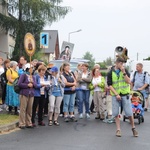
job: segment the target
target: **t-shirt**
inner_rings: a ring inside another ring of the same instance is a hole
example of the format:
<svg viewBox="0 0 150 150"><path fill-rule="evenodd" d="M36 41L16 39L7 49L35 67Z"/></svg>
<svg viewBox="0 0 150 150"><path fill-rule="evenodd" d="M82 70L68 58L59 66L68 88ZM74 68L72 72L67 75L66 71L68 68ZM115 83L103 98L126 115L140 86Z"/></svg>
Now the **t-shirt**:
<svg viewBox="0 0 150 150"><path fill-rule="evenodd" d="M14 69L8 69L6 73L7 80L10 75L12 77L10 78L14 81L16 78L20 77L18 75L18 72L13 70ZM7 83L8 85L12 85L13 84L8 81Z"/></svg>
<svg viewBox="0 0 150 150"><path fill-rule="evenodd" d="M92 84L94 85L98 85L97 84L101 83L101 76L96 77L95 79L95 76L92 80ZM101 91L101 88L97 86L94 88L95 93L97 91Z"/></svg>

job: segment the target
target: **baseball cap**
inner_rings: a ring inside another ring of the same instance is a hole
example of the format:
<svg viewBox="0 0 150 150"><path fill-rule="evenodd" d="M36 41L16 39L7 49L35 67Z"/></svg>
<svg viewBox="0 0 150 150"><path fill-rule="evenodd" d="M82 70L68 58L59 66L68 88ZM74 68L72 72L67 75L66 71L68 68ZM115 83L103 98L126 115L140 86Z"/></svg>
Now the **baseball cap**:
<svg viewBox="0 0 150 150"><path fill-rule="evenodd" d="M58 72L58 68L55 66L51 68L50 71L53 72Z"/></svg>

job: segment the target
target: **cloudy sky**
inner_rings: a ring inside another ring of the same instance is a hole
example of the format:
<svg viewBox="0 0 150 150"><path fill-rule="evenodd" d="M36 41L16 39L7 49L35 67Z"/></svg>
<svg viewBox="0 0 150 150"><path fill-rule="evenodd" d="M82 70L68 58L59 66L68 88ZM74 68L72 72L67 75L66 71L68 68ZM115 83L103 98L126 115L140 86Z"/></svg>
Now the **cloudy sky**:
<svg viewBox="0 0 150 150"><path fill-rule="evenodd" d="M150 1L148 0L89 0L64 0L61 5L66 6L70 6L73 10L67 14L65 18L56 23L53 23L51 27L48 26L44 29L58 30L59 35L60 49L63 41L68 41L68 33L81 29L82 31L70 34L70 42L75 44L73 52L73 57L80 58L88 51L93 54L93 56L97 62L102 61L109 57L114 58L114 51L117 46L122 46L127 47L130 59L129 61L134 60L140 60L149 56L150 56Z"/></svg>

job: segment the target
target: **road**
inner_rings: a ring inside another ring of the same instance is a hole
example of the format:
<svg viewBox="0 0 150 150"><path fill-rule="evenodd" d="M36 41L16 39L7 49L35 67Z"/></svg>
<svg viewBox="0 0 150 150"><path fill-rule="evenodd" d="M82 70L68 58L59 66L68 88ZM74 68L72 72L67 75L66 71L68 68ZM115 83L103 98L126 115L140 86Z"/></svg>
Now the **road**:
<svg viewBox="0 0 150 150"><path fill-rule="evenodd" d="M45 127L37 127L33 129L16 130L16 131L8 134L0 135L0 150L99 150L142 150L150 150L150 112L146 112L144 117L146 122L139 124L137 119L135 119L136 127L139 133L139 138L132 137L131 127L128 120L125 122L121 121L122 137L116 137L115 134L116 128L114 123L111 124L105 123L99 120L94 120L95 114L91 116L90 120L83 119L78 121L77 123L73 122L65 123L62 118L59 118L60 126L51 126L46 125ZM47 122L47 118L45 118L45 122Z"/></svg>

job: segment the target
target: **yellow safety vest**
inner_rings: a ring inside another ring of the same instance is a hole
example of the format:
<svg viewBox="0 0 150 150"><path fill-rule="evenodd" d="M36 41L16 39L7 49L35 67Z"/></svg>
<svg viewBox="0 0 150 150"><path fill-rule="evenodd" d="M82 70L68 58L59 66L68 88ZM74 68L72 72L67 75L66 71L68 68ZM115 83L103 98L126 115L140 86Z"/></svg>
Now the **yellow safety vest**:
<svg viewBox="0 0 150 150"><path fill-rule="evenodd" d="M130 84L126 83L122 72L121 71L118 77L117 75L113 70L112 72L112 85L115 90L118 94L123 94L123 95L131 93L130 92ZM111 90L111 95L116 95L112 92Z"/></svg>

